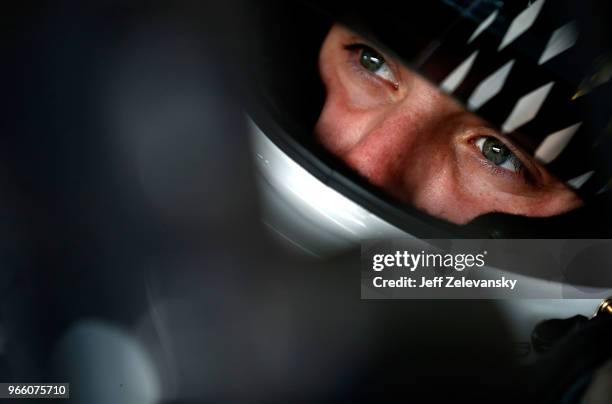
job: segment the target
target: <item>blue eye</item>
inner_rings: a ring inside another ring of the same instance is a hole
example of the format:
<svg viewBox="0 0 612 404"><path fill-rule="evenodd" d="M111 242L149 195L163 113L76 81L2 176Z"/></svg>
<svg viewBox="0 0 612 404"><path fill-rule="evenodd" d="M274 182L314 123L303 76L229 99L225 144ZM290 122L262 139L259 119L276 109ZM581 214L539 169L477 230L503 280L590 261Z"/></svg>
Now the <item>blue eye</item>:
<svg viewBox="0 0 612 404"><path fill-rule="evenodd" d="M484 136L478 138L475 142L475 144L479 149L484 157L492 163L500 167L515 173L519 172L523 166L523 165L519 158L502 142L496 138L491 136Z"/></svg>
<svg viewBox="0 0 612 404"><path fill-rule="evenodd" d="M363 68L385 80L390 82L395 85L397 84L397 79L388 63L380 53L368 46L360 44L350 46L350 48L359 48L359 63Z"/></svg>
<svg viewBox="0 0 612 404"><path fill-rule="evenodd" d="M361 51L359 56L361 65L368 70L374 73L381 69L386 63L383 57L372 49L368 48L363 48Z"/></svg>

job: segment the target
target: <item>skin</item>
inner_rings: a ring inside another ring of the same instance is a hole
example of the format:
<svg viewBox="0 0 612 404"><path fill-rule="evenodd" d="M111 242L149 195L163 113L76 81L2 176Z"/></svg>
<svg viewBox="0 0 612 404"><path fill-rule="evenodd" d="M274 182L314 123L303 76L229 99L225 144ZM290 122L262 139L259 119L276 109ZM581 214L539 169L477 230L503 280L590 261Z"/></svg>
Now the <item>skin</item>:
<svg viewBox="0 0 612 404"><path fill-rule="evenodd" d="M350 47L364 44L376 49L362 38L340 25L334 25L323 43L319 57L319 71L328 95L315 129L316 135L321 144L374 185L381 187L391 195L432 215L459 224L465 223L480 215L495 211L534 217L553 216L581 206L581 200L566 186L552 176L530 156L522 152L507 139L475 115L467 111L424 79L391 58L377 51L384 58L390 73L380 75L367 70L360 62L362 48ZM476 142L486 136L492 136L504 142L523 163L523 168L518 173L496 165L484 156Z"/></svg>

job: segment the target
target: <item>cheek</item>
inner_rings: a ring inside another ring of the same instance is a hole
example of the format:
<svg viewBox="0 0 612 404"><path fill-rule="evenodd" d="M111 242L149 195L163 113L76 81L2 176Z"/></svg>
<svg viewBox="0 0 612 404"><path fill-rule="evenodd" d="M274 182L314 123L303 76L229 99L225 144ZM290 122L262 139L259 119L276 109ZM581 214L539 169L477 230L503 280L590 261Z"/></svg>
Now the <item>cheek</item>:
<svg viewBox="0 0 612 404"><path fill-rule="evenodd" d="M428 176L423 180L415 191L411 201L414 206L433 216L458 224L464 224L476 217L491 210L491 206L498 202L491 199L491 194L482 194L465 187L464 183L458 178L462 175L450 161L436 163L432 161L429 165Z"/></svg>
<svg viewBox="0 0 612 404"><path fill-rule="evenodd" d="M340 82L336 82L327 84L327 97L321 114L315 128L315 133L318 139L326 149L335 154L341 156L353 148L368 135L367 134L385 114L385 108L362 108L354 104L350 93Z"/></svg>
<svg viewBox="0 0 612 404"><path fill-rule="evenodd" d="M469 196L475 212L474 217L491 212L498 212L531 217L546 217L560 214L581 206L582 202L574 193L557 181L536 187L524 186L518 188L498 185L499 179L492 179L487 171L474 165L466 164L460 167L458 182L468 191L464 193Z"/></svg>

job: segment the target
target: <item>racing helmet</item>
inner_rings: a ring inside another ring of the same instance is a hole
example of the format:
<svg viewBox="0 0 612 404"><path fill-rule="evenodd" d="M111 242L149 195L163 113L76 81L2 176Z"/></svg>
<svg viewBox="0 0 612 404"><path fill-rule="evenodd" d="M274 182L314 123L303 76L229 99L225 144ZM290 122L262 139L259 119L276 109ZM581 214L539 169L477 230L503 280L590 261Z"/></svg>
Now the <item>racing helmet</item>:
<svg viewBox="0 0 612 404"><path fill-rule="evenodd" d="M550 1L439 0L430 2L374 5L369 2L338 2L304 1L289 4L273 1L260 2L248 11L258 31L245 40L249 81L248 114L254 125L257 159L263 172L265 186L273 188L273 215L284 217L270 224L283 237L312 251L298 236L292 236L294 227L320 227L323 222L340 229L349 239L358 233L367 237L409 235L421 238L603 238L611 233L610 194L612 136L612 87L609 82L612 72L612 36L607 22L612 10L606 2ZM552 217L529 217L496 212L484 214L462 226L437 218L393 198L360 176L320 145L312 133L326 96L316 62L321 45L334 22L344 25L395 58L511 139L580 197L584 203L581 207ZM295 204L309 205L307 213L297 214L291 209L277 206L279 193ZM320 238L322 233L314 229L311 233ZM315 180L305 180L301 174L312 176ZM330 245L325 238L318 247Z"/></svg>

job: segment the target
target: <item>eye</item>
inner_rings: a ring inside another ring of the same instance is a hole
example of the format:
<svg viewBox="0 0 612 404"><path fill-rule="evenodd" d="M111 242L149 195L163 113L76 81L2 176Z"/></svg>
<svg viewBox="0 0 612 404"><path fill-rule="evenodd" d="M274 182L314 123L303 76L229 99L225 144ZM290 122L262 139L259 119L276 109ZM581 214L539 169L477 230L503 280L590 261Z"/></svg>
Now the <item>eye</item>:
<svg viewBox="0 0 612 404"><path fill-rule="evenodd" d="M395 75L389 65L381 54L370 47L362 44L360 44L351 46L359 49L359 63L363 68L385 80L386 80L396 85L397 81Z"/></svg>
<svg viewBox="0 0 612 404"><path fill-rule="evenodd" d="M518 173L524 165L517 156L502 142L495 137L491 136L484 136L478 138L474 143L488 161L498 166L514 173Z"/></svg>

